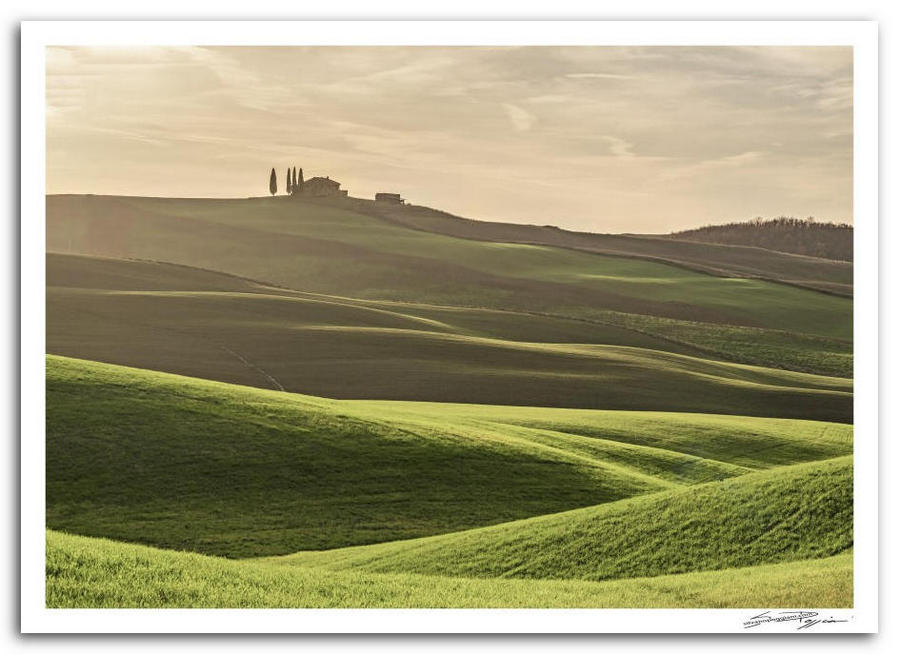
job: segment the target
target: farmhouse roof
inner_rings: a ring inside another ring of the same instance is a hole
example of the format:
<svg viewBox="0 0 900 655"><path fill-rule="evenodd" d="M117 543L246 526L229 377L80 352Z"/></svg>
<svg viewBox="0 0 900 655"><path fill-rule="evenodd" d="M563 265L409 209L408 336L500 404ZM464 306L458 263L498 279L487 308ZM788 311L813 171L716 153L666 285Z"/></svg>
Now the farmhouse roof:
<svg viewBox="0 0 900 655"><path fill-rule="evenodd" d="M327 177L313 177L308 179L303 183L307 184L311 183L316 184L324 184L339 187L340 183Z"/></svg>

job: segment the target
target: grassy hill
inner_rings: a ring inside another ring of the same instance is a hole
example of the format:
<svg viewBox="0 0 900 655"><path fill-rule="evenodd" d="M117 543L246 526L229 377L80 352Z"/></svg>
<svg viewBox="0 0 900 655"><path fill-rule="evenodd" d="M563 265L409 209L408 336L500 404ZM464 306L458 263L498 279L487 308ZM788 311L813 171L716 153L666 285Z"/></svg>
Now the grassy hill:
<svg viewBox="0 0 900 655"><path fill-rule="evenodd" d="M304 201L282 197L235 200L54 196L47 197L47 378L46 451L47 603L54 607L645 607L849 606L852 602L853 490L852 265L767 250L648 237L575 233L553 228L469 221L421 207L384 207L356 199Z"/></svg>
<svg viewBox="0 0 900 655"><path fill-rule="evenodd" d="M359 212L380 217L395 224L449 236L484 241L543 245L666 263L693 270L726 277L746 277L770 280L852 297L852 266L848 262L807 256L802 253L789 253L759 248L756 243L692 243L692 238L682 239L677 235L600 234L564 230L551 225L542 226L470 220L426 207L377 205L353 199L353 207Z"/></svg>
<svg viewBox="0 0 900 655"><path fill-rule="evenodd" d="M852 552L822 559L717 571L604 582L542 580L441 578L401 574L375 574L362 571L332 571L303 567L287 567L265 562L230 560L47 531L47 607L104 607L297 608L306 607L396 608L628 607L639 608L714 607L850 607L853 593Z"/></svg>
<svg viewBox="0 0 900 655"><path fill-rule="evenodd" d="M248 385L340 398L398 399L473 403L704 412L849 421L852 413L852 384L848 379L736 364L715 359L699 348L613 325L494 310L365 301L278 289L235 277L173 265L65 255L48 256L48 352ZM824 351L794 349L826 362ZM792 348L795 342L784 338L781 348Z"/></svg>
<svg viewBox="0 0 900 655"><path fill-rule="evenodd" d="M598 580L662 575L833 556L853 546L853 481L851 456L772 469L722 481L667 491L559 514L424 539L316 553L300 553L278 561L340 569L350 568L383 573L397 572L458 577L509 577Z"/></svg>
<svg viewBox="0 0 900 655"><path fill-rule="evenodd" d="M361 213L354 201L332 204L298 201L287 197L238 200L193 200L88 196L50 196L47 200L47 251L164 261L220 271L302 291L371 299L523 311L583 319L603 318L606 312L647 315L685 321L762 328L843 340L851 338L851 300L753 278L758 272L740 273L751 277L717 277L670 264L677 260L636 258L628 248L604 250L602 254L508 239L479 240L430 232L414 213L404 225L390 217ZM771 275L795 284L809 278L821 286L850 285L850 268L839 263L759 251L742 255L739 248L658 239L660 249L719 253L717 265L751 259L760 268L769 267L768 260L775 256L784 272ZM613 237L631 242L656 242L629 237Z"/></svg>
<svg viewBox="0 0 900 655"><path fill-rule="evenodd" d="M847 262L853 262L853 226L845 223L839 224L787 217L780 217L772 219L748 221L706 226L674 233L668 236L675 239L711 243L752 246L805 255L809 255Z"/></svg>
<svg viewBox="0 0 900 655"><path fill-rule="evenodd" d="M233 557L260 556L412 538L462 530L730 478L777 465L832 458L852 452L851 426L806 421L666 414L577 411L365 401L337 401L237 386L60 357L47 357L47 525L53 529Z"/></svg>
<svg viewBox="0 0 900 655"><path fill-rule="evenodd" d="M558 436L568 435L587 438L594 448L601 448L606 441L686 454L706 460L713 460L751 469L760 469L841 457L852 452L853 429L848 425L815 421L753 418L706 414L558 409L550 408L371 401L357 401L350 404L362 411L387 411L410 419L440 415L448 422L489 421L509 429L519 427L528 429L531 434L552 433ZM704 481L717 478L697 479L693 481Z"/></svg>

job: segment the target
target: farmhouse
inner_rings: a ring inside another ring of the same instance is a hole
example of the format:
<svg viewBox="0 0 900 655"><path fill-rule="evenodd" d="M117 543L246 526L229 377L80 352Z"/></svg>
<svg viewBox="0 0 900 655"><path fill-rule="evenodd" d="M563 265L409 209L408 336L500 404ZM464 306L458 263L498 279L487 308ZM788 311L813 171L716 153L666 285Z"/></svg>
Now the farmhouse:
<svg viewBox="0 0 900 655"><path fill-rule="evenodd" d="M348 197L348 191L341 188L341 184L327 176L304 179L303 168L293 168L288 167L287 172L286 192L298 198ZM375 201L379 203L397 205L403 205L406 201L397 193L380 192L375 194ZM275 194L277 188L274 168L270 180L270 193Z"/></svg>
<svg viewBox="0 0 900 655"><path fill-rule="evenodd" d="M293 195L298 195L315 197L338 196L347 196L348 192L340 188L340 183L327 177L314 177L297 184L298 188Z"/></svg>

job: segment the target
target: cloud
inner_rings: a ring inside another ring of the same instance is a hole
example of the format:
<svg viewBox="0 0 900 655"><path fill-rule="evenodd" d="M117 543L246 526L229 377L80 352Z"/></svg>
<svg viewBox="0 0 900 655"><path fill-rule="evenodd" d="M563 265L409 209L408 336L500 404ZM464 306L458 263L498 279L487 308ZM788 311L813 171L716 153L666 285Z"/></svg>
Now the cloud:
<svg viewBox="0 0 900 655"><path fill-rule="evenodd" d="M47 48L47 154L49 191L166 195L189 192L209 196L254 195L271 168L293 165L341 180L352 194L367 195L387 184L422 203L484 219L547 223L548 212L563 226L609 231L634 230L637 223L656 233L727 218L793 212L835 220L852 218L852 50L847 48L693 47L353 47L235 47ZM520 189L541 189L526 200ZM210 170L210 161L229 162Z"/></svg>
<svg viewBox="0 0 900 655"><path fill-rule="evenodd" d="M558 104L571 102L577 99L572 96L560 94L545 94L547 95L532 96L525 99L526 102L533 104Z"/></svg>
<svg viewBox="0 0 900 655"><path fill-rule="evenodd" d="M634 157L633 144L615 136L603 135L600 138L608 142L610 151L614 155L618 157Z"/></svg>
<svg viewBox="0 0 900 655"><path fill-rule="evenodd" d="M525 132L530 130L537 120L536 116L518 106L507 103L503 103L503 107L514 129L519 132Z"/></svg>
<svg viewBox="0 0 900 655"><path fill-rule="evenodd" d="M688 178L703 175L710 175L717 170L738 169L749 167L756 164L769 153L762 151L749 151L730 155L713 159L709 159L677 167L663 172L659 178L669 180Z"/></svg>
<svg viewBox="0 0 900 655"><path fill-rule="evenodd" d="M601 79L617 79L622 80L635 79L634 75L617 74L611 73L589 72L583 72L579 73L567 73L564 77L572 79L588 79L592 78Z"/></svg>

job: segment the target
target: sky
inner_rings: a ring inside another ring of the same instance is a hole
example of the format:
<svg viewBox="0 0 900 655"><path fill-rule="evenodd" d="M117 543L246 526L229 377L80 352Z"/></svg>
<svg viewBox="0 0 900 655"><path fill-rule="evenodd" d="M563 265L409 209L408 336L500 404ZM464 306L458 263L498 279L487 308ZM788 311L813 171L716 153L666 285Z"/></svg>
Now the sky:
<svg viewBox="0 0 900 655"><path fill-rule="evenodd" d="M51 47L47 49L47 192L188 197L242 197L267 195L270 169L276 168L281 193L287 166L303 168L306 178L319 175L338 180L354 197L371 197L378 191L401 193L408 201L476 219L553 225L596 232L664 233L711 223L786 215L852 223L852 49L845 47L564 47Z"/></svg>

